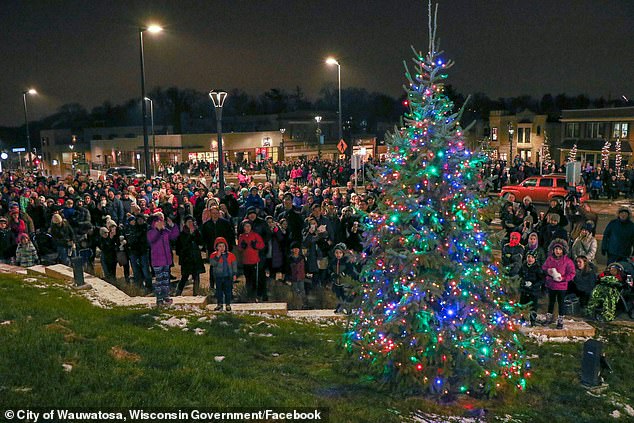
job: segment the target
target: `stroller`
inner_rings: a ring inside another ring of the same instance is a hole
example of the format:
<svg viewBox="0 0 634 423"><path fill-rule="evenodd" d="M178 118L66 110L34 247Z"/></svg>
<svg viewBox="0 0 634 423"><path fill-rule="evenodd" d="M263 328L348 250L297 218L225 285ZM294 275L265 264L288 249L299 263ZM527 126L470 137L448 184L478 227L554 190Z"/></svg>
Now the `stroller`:
<svg viewBox="0 0 634 423"><path fill-rule="evenodd" d="M615 276L608 274L602 277L593 292L588 305L588 311L596 320L603 321L612 321L616 316L618 306L622 305L624 311L628 314L630 318L634 318L634 301L633 297L634 289L634 264L631 257L630 260L611 264L608 268L615 267L619 269L622 277L622 281Z"/></svg>
<svg viewBox="0 0 634 423"><path fill-rule="evenodd" d="M37 231L31 235L31 239L37 251L40 260L40 264L45 265L52 265L56 263L57 258L58 254L52 237L49 233L42 231Z"/></svg>

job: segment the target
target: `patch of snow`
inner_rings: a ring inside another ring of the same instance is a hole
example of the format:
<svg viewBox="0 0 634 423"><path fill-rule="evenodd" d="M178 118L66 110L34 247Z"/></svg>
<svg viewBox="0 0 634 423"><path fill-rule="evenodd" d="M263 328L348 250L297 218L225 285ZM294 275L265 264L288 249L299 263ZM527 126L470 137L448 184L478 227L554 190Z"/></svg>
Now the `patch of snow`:
<svg viewBox="0 0 634 423"><path fill-rule="evenodd" d="M169 319L161 321L160 325L168 327L186 328L187 324L187 319L185 318L170 317Z"/></svg>
<svg viewBox="0 0 634 423"><path fill-rule="evenodd" d="M446 422L457 423L477 423L482 420L478 418L455 416L444 416L438 415L431 413L425 413L419 410L411 414L411 420L415 422L428 423Z"/></svg>
<svg viewBox="0 0 634 423"><path fill-rule="evenodd" d="M74 367L70 364L64 363L63 362L62 367L65 372L71 372L73 368Z"/></svg>
<svg viewBox="0 0 634 423"><path fill-rule="evenodd" d="M278 357L281 355L278 353L272 353L271 355L274 357Z"/></svg>
<svg viewBox="0 0 634 423"><path fill-rule="evenodd" d="M12 324L13 322L9 320L1 322L0 321L0 326L4 326Z"/></svg>
<svg viewBox="0 0 634 423"><path fill-rule="evenodd" d="M194 330L194 334L199 336L204 334L205 333L205 329L201 328L195 328Z"/></svg>
<svg viewBox="0 0 634 423"><path fill-rule="evenodd" d="M217 362L222 362L225 358L225 356L215 356L214 359Z"/></svg>
<svg viewBox="0 0 634 423"><path fill-rule="evenodd" d="M205 316L201 317L196 320L199 322L203 322L207 320L208 318Z"/></svg>
<svg viewBox="0 0 634 423"><path fill-rule="evenodd" d="M611 414L610 412L610 416L616 419L620 418L621 417L621 413L617 410L614 410Z"/></svg>

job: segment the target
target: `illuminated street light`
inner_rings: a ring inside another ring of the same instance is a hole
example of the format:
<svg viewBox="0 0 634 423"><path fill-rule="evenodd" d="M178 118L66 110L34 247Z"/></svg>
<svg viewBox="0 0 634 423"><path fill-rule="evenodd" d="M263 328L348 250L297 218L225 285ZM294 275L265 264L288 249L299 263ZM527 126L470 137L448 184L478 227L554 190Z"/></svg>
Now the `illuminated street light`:
<svg viewBox="0 0 634 423"><path fill-rule="evenodd" d="M29 166L32 166L32 152L30 138L28 119L27 96L27 94L32 95L36 95L37 91L33 88L23 91L23 103L24 107L25 125L26 129L27 149L28 158L29 162Z"/></svg>
<svg viewBox="0 0 634 423"><path fill-rule="evenodd" d="M339 140L343 140L342 129L342 115L341 82L341 67L339 62L333 57L330 57L326 59L325 63L329 65L336 65L338 69L338 122L339 136Z"/></svg>
<svg viewBox="0 0 634 423"><path fill-rule="evenodd" d="M215 110L217 127L218 147L219 191L222 195L224 192L224 187L225 183L224 178L224 164L222 136L222 114L223 106L227 96L227 92L220 90L213 90L208 93L214 105Z"/></svg>
<svg viewBox="0 0 634 423"><path fill-rule="evenodd" d="M141 73L141 93L142 115L144 158L145 173L148 180L151 176L150 171L150 163L149 146L147 126L147 108L145 98L146 98L145 85L144 47L143 34L146 30L151 33L156 33L160 32L164 29L156 24L152 24L146 27L139 28L140 51Z"/></svg>

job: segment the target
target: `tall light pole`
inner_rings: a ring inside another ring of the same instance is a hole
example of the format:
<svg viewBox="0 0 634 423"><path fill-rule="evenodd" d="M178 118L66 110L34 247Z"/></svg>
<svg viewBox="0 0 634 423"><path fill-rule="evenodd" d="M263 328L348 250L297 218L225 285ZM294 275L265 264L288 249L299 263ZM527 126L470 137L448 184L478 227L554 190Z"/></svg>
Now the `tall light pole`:
<svg viewBox="0 0 634 423"><path fill-rule="evenodd" d="M156 149L155 136L154 121L154 117L153 100L148 97L144 97L144 101L149 101L150 105L151 125L151 129L153 149L153 156L152 165L153 175L155 176L157 175L156 170Z"/></svg>
<svg viewBox="0 0 634 423"><path fill-rule="evenodd" d="M322 132L320 128L320 123L323 117L319 116L315 116L315 120L317 124L316 134L318 147L318 158L321 158L321 134Z"/></svg>
<svg viewBox="0 0 634 423"><path fill-rule="evenodd" d="M24 112L26 132L27 146L27 151L29 163L29 166L32 167L32 154L29 128L28 119L27 98L27 94L32 95L36 95L37 91L31 87L30 89L23 91L23 98Z"/></svg>
<svg viewBox="0 0 634 423"><path fill-rule="evenodd" d="M338 69L338 120L339 140L343 139L342 130L342 113L341 80L341 67L339 62L334 58L330 57L326 59L326 64L332 65L336 65Z"/></svg>
<svg viewBox="0 0 634 423"><path fill-rule="evenodd" d="M145 173L148 180L151 176L150 171L150 167L149 145L147 127L147 109L145 100L146 96L145 87L145 77L143 33L147 31L151 33L156 33L161 32L163 28L157 25L150 25L146 27L139 28L140 52L141 74L142 123L143 129L144 151L144 159Z"/></svg>
<svg viewBox="0 0 634 423"><path fill-rule="evenodd" d="M284 158L284 134L286 130L285 128L280 128L281 137L280 148L281 154L281 158L280 160L280 156L278 153L278 161L282 161Z"/></svg>
<svg viewBox="0 0 634 423"><path fill-rule="evenodd" d="M514 157L513 156L513 139L514 129L513 125L510 121L508 124L509 142L509 160L508 162L511 167L513 164Z"/></svg>
<svg viewBox="0 0 634 423"><path fill-rule="evenodd" d="M215 109L218 139L218 158L219 180L219 191L221 196L224 192L225 181L224 180L224 163L222 140L222 109L227 96L227 92L220 90L211 90L209 94Z"/></svg>

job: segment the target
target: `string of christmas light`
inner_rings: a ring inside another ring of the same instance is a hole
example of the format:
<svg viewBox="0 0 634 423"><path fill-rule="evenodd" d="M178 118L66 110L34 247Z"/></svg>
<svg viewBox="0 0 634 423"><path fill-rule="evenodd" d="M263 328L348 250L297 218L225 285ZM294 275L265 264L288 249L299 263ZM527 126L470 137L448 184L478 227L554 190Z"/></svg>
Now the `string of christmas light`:
<svg viewBox="0 0 634 423"><path fill-rule="evenodd" d="M617 139L615 142L615 150L616 154L615 161L616 170L617 178L620 178L622 171L621 165L622 165L621 141L621 140L622 139Z"/></svg>
<svg viewBox="0 0 634 423"><path fill-rule="evenodd" d="M544 131L544 139L542 149L542 165L544 170L549 171L553 165L553 161L550 152L550 148L549 139L547 134L545 130Z"/></svg>
<svg viewBox="0 0 634 423"><path fill-rule="evenodd" d="M611 144L607 139L601 151L602 157L602 166L604 169L608 169L609 165L609 151Z"/></svg>
<svg viewBox="0 0 634 423"><path fill-rule="evenodd" d="M483 155L472 154L466 147L459 121L461 113L452 113L454 105L443 92L447 71L454 63L444 59L435 42L436 18L432 21L430 3L429 51L424 55L415 51L414 72L406 68L408 112L404 115L402 128L391 135L388 141L389 154L375 181L382 191L382 199L376 212L369 215L365 222L365 240L357 309L345 338L345 345L356 361L375 376L388 381L425 388L436 394L459 392L470 394L495 391L511 386L523 391L530 373L517 332L518 307L509 294L506 280L492 261L492 245L480 217L480 210L487 205L487 199L477 195L479 169L485 161Z"/></svg>
<svg viewBox="0 0 634 423"><path fill-rule="evenodd" d="M568 158L567 162L572 162L576 161L577 151L577 144L575 143L572 148L569 152Z"/></svg>

